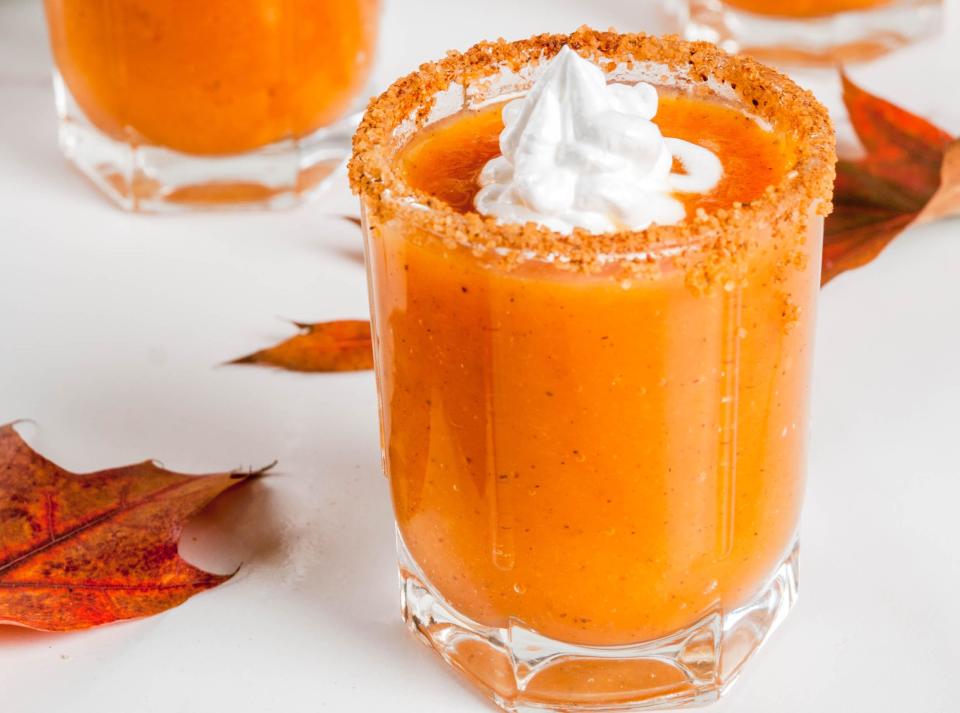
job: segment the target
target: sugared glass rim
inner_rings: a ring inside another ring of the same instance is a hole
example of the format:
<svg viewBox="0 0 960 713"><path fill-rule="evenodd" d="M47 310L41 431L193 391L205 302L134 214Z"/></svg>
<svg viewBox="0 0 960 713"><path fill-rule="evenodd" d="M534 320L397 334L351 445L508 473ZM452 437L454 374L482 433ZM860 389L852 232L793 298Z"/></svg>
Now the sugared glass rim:
<svg viewBox="0 0 960 713"><path fill-rule="evenodd" d="M462 53L453 52L394 82L384 93L371 101L355 135L349 173L352 190L361 196L366 211L377 221L396 219L445 240L473 249L487 250L515 260L519 257L546 259L575 269L592 270L613 260L649 262L693 248L729 256L741 251L756 237L758 225L774 228L783 221L796 223L798 215L830 213L835 161L835 135L826 109L807 91L782 74L747 57L729 55L712 44L638 34L623 34L582 28L569 35L545 34L514 42L481 42ZM609 71L620 64L653 63L690 77L696 89L711 95L719 84L754 115L792 138L794 162L780 182L770 186L754 201L708 212L702 209L679 224L597 235L578 228L568 236L535 224L505 225L475 212L461 213L442 201L407 185L400 168L395 131L413 119L413 132L429 122L437 97L454 84L466 88L491 79L505 67L517 73L532 62L542 62L554 56L565 45Z"/></svg>

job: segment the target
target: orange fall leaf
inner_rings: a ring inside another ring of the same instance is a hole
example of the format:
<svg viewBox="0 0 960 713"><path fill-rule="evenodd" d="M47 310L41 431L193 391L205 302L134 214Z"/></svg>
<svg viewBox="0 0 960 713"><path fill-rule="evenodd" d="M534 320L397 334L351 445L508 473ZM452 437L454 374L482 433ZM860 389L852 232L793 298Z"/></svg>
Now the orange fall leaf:
<svg viewBox="0 0 960 713"><path fill-rule="evenodd" d="M372 368L373 362L370 323L365 320L343 320L313 324L294 323L302 332L277 345L230 362L232 364L248 364L275 367L293 371L308 372L334 372L367 370Z"/></svg>
<svg viewBox="0 0 960 713"><path fill-rule="evenodd" d="M0 623L51 631L78 630L119 620L152 615L176 606L192 596L227 581L232 575L212 574L196 568L179 557L177 544L185 521L226 490L264 471L191 476L170 472L150 462L81 475L68 472L33 451L10 425L0 427Z"/></svg>
<svg viewBox="0 0 960 713"><path fill-rule="evenodd" d="M844 101L854 128L865 150L864 158L838 161L833 213L826 221L822 277L822 285L845 271L864 265L877 257L887 244L910 225L960 214L960 145L948 134L927 121L863 90L843 74Z"/></svg>

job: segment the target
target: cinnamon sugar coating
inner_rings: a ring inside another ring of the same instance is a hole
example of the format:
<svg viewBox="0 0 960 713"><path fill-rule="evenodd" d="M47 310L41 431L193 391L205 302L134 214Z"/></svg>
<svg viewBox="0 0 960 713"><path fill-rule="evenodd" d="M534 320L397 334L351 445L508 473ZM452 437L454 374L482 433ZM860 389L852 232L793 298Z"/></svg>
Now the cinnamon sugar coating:
<svg viewBox="0 0 960 713"><path fill-rule="evenodd" d="M836 158L834 133L826 109L809 93L778 72L745 57L732 57L709 43L683 41L677 38L603 32L582 28L570 35L542 35L515 42L481 42L463 53L453 52L396 81L386 92L372 100L354 137L354 153L349 165L350 183L375 223L398 218L416 231L496 257L505 268L528 257L549 259L562 268L593 272L615 264L621 273L644 273L665 254L687 270L687 283L697 292L741 278L745 254L767 241L776 241L786 269L793 266L791 243L800 244L806 239L809 220L815 215L826 216L830 211ZM794 146L793 161L778 184L772 185L755 201L708 212L701 209L678 224L596 235L579 228L567 236L535 224L499 225L494 218L471 212L462 214L435 197L413 189L403 179L395 130L413 116L416 131L426 123L439 93L454 85L480 86L504 66L516 72L529 63L551 59L565 44L606 69L638 62L654 62L693 80L692 92L713 95L707 81L726 86L753 115L771 124L773 130L788 136Z"/></svg>

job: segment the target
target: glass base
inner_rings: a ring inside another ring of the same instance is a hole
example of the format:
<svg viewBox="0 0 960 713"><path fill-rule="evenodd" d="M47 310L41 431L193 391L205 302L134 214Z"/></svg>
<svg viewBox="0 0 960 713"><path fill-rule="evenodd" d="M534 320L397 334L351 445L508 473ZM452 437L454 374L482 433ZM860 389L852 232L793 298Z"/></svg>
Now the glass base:
<svg viewBox="0 0 960 713"><path fill-rule="evenodd" d="M786 616L798 596L798 547L780 564L771 580L751 601L731 612L714 611L686 629L656 640L623 646L601 647L574 645L542 636L514 622L507 628L486 627L460 614L432 589L398 535L402 615L409 628L502 709L512 713L634 711L667 708L715 701L733 683L747 660L755 653Z"/></svg>
<svg viewBox="0 0 960 713"><path fill-rule="evenodd" d="M123 210L145 212L174 212L230 208L274 209L289 208L312 198L350 155L352 135L361 115L353 114L333 125L322 128L306 137L278 142L247 153L225 156L196 156L161 147L122 141L107 135L92 124L70 93L59 73L54 71L54 87L59 123L59 142L64 156Z"/></svg>
<svg viewBox="0 0 960 713"><path fill-rule="evenodd" d="M810 65L828 65L869 60L936 33L941 25L942 0L900 0L871 9L843 12L825 16L797 18L756 14L737 9L720 0L690 0L684 35L689 39L710 41L730 52L742 52L767 62Z"/></svg>

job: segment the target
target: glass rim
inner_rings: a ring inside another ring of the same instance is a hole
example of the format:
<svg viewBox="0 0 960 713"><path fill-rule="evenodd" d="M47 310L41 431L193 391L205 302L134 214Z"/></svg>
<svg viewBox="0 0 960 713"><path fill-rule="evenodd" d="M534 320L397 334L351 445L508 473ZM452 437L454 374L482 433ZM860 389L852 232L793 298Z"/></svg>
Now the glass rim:
<svg viewBox="0 0 960 713"><path fill-rule="evenodd" d="M351 187L361 198L366 213L382 220L399 219L424 232L469 249L487 251L509 262L532 259L556 262L575 270L596 271L612 262L645 264L691 251L741 252L750 241L751 228L795 221L797 215L827 215L831 209L835 160L835 136L827 110L807 91L782 74L747 57L729 55L712 44L639 34L623 34L582 28L569 35L547 34L512 42L481 42L462 53L453 52L394 82L384 93L370 102L354 138L354 151L348 167ZM438 98L453 86L460 85L466 98L470 87L482 87L505 68L518 73L525 67L550 59L565 45L602 66L608 75L619 65L653 64L688 76L692 91L715 96L720 88L776 130L793 136L793 161L779 182L771 185L754 201L708 212L701 210L676 225L653 225L643 230L593 234L578 228L569 236L535 224L501 224L492 217L473 212L462 213L437 198L412 188L405 180L398 166L396 132L407 122L411 134L429 123Z"/></svg>

